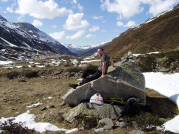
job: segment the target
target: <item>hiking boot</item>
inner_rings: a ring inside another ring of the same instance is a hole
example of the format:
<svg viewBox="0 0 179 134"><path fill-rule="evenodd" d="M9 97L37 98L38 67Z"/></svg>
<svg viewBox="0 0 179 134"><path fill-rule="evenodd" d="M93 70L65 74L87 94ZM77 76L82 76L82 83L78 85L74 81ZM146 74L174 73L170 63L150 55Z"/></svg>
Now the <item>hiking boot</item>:
<svg viewBox="0 0 179 134"><path fill-rule="evenodd" d="M69 86L73 88L73 89L77 89L75 88L79 85L77 84L73 84L69 83Z"/></svg>

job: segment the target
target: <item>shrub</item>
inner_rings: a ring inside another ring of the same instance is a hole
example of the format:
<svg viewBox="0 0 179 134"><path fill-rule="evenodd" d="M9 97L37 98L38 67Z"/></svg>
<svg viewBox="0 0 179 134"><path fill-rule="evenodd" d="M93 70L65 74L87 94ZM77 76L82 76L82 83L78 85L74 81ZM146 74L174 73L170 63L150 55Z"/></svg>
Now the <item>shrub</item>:
<svg viewBox="0 0 179 134"><path fill-rule="evenodd" d="M10 72L6 74L7 78L11 79L16 78L19 76L19 72L15 71L11 71L13 72Z"/></svg>
<svg viewBox="0 0 179 134"><path fill-rule="evenodd" d="M6 120L4 124L3 122L0 126L0 127L3 131L2 134L31 134L35 132L35 130L28 129L28 127L22 127L22 123L13 123L12 120L8 120L7 122Z"/></svg>
<svg viewBox="0 0 179 134"><path fill-rule="evenodd" d="M152 129L149 127L157 126L161 126L164 122L160 120L158 116L154 116L149 113L144 114L146 115L140 115L132 118L130 117L125 116L124 118L124 122L126 122L128 126L131 126L132 128L133 122L136 122L137 126L137 129L139 129L143 131L149 131Z"/></svg>
<svg viewBox="0 0 179 134"><path fill-rule="evenodd" d="M26 72L25 77L30 78L38 77L38 72L36 71L28 71L30 72Z"/></svg>

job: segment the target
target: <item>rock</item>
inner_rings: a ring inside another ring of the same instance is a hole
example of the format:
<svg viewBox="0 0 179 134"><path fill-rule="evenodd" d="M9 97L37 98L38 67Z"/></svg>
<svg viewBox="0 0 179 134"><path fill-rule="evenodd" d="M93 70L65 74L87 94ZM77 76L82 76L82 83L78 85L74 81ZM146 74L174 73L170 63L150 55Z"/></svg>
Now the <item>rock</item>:
<svg viewBox="0 0 179 134"><path fill-rule="evenodd" d="M72 109L68 112L63 114L64 119L69 122L71 123L75 120L76 120L75 118L79 117L84 118L85 116L89 117L93 117L97 119L101 119L105 118L116 119L121 115L120 112L122 111L123 107L124 106L119 107L119 106L107 104L99 105L88 103L82 103Z"/></svg>
<svg viewBox="0 0 179 134"><path fill-rule="evenodd" d="M124 122L118 122L117 121L116 126L119 126L121 128L126 128L127 126L128 125Z"/></svg>
<svg viewBox="0 0 179 134"><path fill-rule="evenodd" d="M134 130L130 132L128 133L130 134L144 134L144 132L140 130Z"/></svg>
<svg viewBox="0 0 179 134"><path fill-rule="evenodd" d="M106 125L102 128L107 129L113 129L111 128L115 125L114 124L112 120L108 118L105 118L99 121L100 126L101 125Z"/></svg>
<svg viewBox="0 0 179 134"><path fill-rule="evenodd" d="M79 128L79 131L84 131L85 129L86 128L83 127Z"/></svg>
<svg viewBox="0 0 179 134"><path fill-rule="evenodd" d="M97 129L93 130L96 132L104 132L104 128L99 128Z"/></svg>
<svg viewBox="0 0 179 134"><path fill-rule="evenodd" d="M70 107L66 107L68 108L60 109L59 108L58 113L61 114L67 113L70 109Z"/></svg>
<svg viewBox="0 0 179 134"><path fill-rule="evenodd" d="M26 80L22 79L20 80L18 81L20 82L26 82Z"/></svg>
<svg viewBox="0 0 179 134"><path fill-rule="evenodd" d="M64 101L59 105L62 106L66 105L66 101L65 103Z"/></svg>
<svg viewBox="0 0 179 134"><path fill-rule="evenodd" d="M62 73L62 70L55 72L54 75L58 75Z"/></svg>
<svg viewBox="0 0 179 134"><path fill-rule="evenodd" d="M47 109L49 108L46 107L44 107L40 110L43 111Z"/></svg>
<svg viewBox="0 0 179 134"><path fill-rule="evenodd" d="M139 67L136 62L129 62L129 58L131 59L132 56L128 57L126 54L125 62L123 62L117 67L112 71L107 74L105 79L100 78L85 84L81 86L79 86L75 89L70 89L62 98L64 101L70 105L75 105L75 106L79 104L81 100L85 100L90 99L90 97L96 93L100 93L102 97L117 98L130 98L131 96L136 97L141 101L139 102L146 102L145 82L145 79L139 68Z"/></svg>

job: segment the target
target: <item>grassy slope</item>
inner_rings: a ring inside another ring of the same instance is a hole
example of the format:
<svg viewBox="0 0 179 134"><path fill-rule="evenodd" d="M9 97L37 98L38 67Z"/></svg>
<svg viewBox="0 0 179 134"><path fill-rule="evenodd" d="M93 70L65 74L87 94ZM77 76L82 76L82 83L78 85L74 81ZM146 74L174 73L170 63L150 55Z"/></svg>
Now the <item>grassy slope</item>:
<svg viewBox="0 0 179 134"><path fill-rule="evenodd" d="M135 30L133 29L129 29L118 37L117 37L111 41L108 45L104 47L105 51L111 58L115 59L119 59L125 54L129 51L131 51L134 53L145 53L159 51L164 51L164 52L173 50L177 48L178 50L179 46L179 24L179 8L175 10L167 13L146 24L141 25L141 27Z"/></svg>

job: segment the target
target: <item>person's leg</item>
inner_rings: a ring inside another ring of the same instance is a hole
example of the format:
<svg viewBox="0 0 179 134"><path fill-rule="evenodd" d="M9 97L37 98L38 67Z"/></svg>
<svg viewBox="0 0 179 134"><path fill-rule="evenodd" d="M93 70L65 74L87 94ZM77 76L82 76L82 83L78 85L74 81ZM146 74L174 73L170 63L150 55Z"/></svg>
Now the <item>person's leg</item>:
<svg viewBox="0 0 179 134"><path fill-rule="evenodd" d="M85 81L84 80L89 77L86 76L93 74L94 74L98 71L95 69L86 69L83 74L82 76L83 80L81 80L85 82L82 83L86 82L85 83L87 82ZM73 84L69 83L69 86L75 89L76 89L77 86L82 85L80 83L82 82L78 83L79 84Z"/></svg>
<svg viewBox="0 0 179 134"><path fill-rule="evenodd" d="M86 69L83 74L82 77L83 78L85 79L87 76L92 74L96 73L97 70L95 69Z"/></svg>
<svg viewBox="0 0 179 134"><path fill-rule="evenodd" d="M83 81L78 84L81 85L82 85L86 83L96 79L100 77L102 73L103 72L101 72L97 70L95 73L90 76L85 78L86 79L81 80Z"/></svg>

